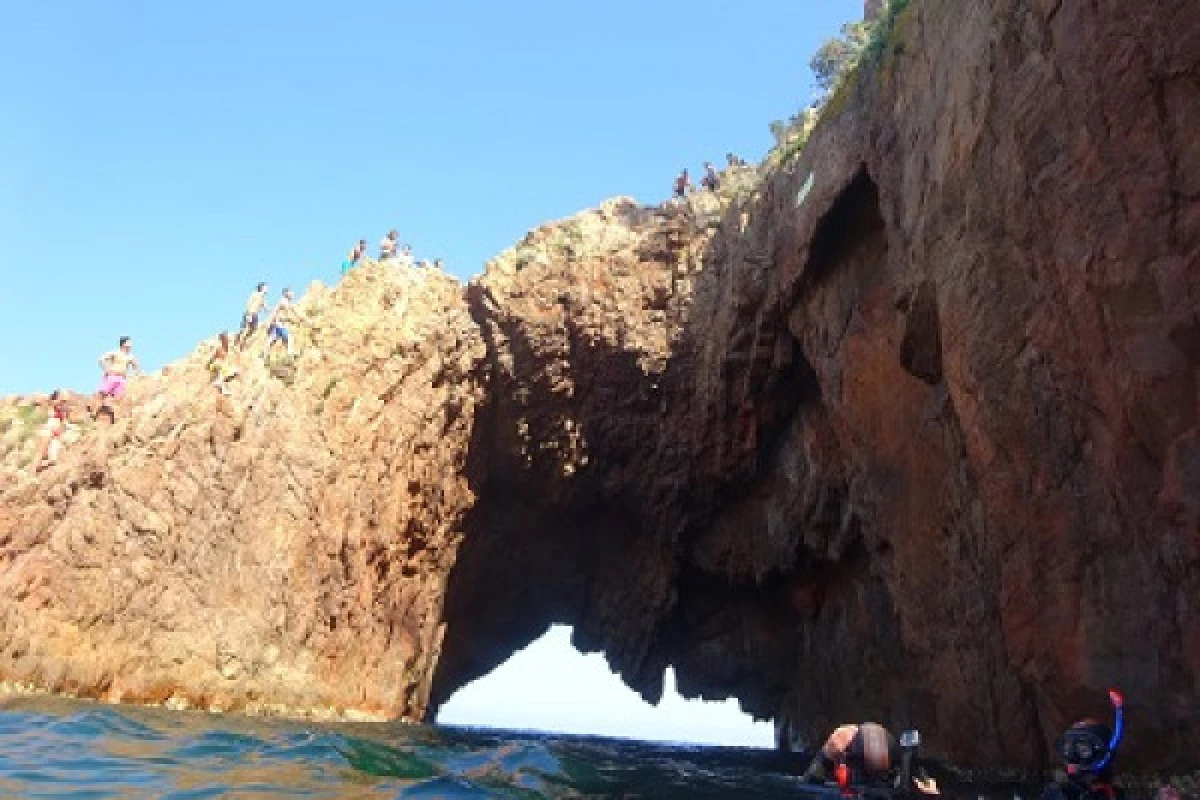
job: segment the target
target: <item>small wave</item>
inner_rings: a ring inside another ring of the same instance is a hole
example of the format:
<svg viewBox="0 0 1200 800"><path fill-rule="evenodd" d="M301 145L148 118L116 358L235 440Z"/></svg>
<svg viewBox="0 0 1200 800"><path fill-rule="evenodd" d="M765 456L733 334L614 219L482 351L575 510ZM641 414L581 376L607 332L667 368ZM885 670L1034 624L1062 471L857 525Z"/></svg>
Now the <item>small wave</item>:
<svg viewBox="0 0 1200 800"><path fill-rule="evenodd" d="M797 796L796 766L786 754L734 748L681 747L612 739L408 725L334 725L134 708L111 708L90 703L32 698L9 703L0 712L0 797L199 800L203 798L335 798L353 800L384 798L513 798L517 800L594 797L683 798L764 798Z"/></svg>

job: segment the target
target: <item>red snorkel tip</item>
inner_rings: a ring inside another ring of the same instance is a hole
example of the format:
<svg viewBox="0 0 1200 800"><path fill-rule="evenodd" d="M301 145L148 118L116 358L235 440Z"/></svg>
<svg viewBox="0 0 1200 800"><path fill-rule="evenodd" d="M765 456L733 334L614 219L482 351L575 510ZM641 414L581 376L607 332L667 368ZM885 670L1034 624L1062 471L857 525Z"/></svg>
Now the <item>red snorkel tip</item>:
<svg viewBox="0 0 1200 800"><path fill-rule="evenodd" d="M1117 689L1110 689L1108 693L1111 704L1118 709L1123 707L1123 696Z"/></svg>

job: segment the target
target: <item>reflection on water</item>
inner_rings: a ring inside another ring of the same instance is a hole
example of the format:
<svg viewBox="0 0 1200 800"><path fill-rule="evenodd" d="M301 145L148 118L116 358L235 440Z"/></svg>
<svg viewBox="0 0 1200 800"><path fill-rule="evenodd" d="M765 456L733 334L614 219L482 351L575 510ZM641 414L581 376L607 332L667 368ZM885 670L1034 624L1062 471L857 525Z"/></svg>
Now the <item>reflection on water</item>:
<svg viewBox="0 0 1200 800"><path fill-rule="evenodd" d="M0 797L39 798L240 798L565 798L606 797L621 798L802 797L791 756L765 751L702 747L675 747L622 740L405 725L341 724L333 725L102 705L43 698L13 699L0 706Z"/></svg>

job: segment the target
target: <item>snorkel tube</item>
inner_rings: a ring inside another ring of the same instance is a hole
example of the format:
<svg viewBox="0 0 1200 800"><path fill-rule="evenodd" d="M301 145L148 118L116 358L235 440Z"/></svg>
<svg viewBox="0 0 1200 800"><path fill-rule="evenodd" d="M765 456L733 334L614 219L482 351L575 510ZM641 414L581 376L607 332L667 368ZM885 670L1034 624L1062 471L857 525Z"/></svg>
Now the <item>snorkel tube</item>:
<svg viewBox="0 0 1200 800"><path fill-rule="evenodd" d="M1109 766L1121 741L1123 733L1123 697L1117 689L1110 689L1108 695L1115 712L1114 728L1104 755L1089 771L1099 773Z"/></svg>

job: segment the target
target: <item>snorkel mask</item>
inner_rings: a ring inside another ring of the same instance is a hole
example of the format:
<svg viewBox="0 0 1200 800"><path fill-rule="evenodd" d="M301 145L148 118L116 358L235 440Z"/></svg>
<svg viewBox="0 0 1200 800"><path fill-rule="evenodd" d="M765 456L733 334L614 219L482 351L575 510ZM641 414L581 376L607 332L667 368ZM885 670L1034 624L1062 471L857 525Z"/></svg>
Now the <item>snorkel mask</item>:
<svg viewBox="0 0 1200 800"><path fill-rule="evenodd" d="M1114 727L1110 730L1108 726L1095 720L1083 720L1072 725L1055 743L1055 750L1063 761L1069 776L1099 775L1110 766L1123 734L1123 699L1120 693L1114 689L1109 691L1109 698L1115 712Z"/></svg>

